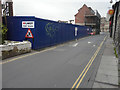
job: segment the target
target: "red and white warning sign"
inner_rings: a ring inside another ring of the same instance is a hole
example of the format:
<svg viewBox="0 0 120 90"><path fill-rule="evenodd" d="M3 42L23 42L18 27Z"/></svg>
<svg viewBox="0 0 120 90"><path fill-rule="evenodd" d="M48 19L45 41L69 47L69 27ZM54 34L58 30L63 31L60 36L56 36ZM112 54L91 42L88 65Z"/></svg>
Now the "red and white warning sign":
<svg viewBox="0 0 120 90"><path fill-rule="evenodd" d="M35 26L35 22L33 21L22 21L22 28L34 28Z"/></svg>
<svg viewBox="0 0 120 90"><path fill-rule="evenodd" d="M28 29L27 34L26 32L25 38L34 38L32 33L30 29Z"/></svg>

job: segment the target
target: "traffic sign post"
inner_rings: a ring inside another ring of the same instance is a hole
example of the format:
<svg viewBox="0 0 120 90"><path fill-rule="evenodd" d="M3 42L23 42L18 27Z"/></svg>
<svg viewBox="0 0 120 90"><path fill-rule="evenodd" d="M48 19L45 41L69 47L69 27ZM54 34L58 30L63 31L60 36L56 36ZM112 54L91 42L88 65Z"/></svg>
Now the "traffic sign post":
<svg viewBox="0 0 120 90"><path fill-rule="evenodd" d="M32 33L30 29L28 29L27 34L26 32L25 38L34 38Z"/></svg>

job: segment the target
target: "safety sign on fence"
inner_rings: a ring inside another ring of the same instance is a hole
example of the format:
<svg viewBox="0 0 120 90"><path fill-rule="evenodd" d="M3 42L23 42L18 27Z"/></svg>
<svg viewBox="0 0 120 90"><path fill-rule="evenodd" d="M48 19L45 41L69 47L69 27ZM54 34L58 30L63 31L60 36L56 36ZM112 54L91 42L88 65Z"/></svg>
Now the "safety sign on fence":
<svg viewBox="0 0 120 90"><path fill-rule="evenodd" d="M28 29L27 34L26 32L25 38L34 38L32 33L30 29Z"/></svg>
<svg viewBox="0 0 120 90"><path fill-rule="evenodd" d="M78 28L76 26L75 28L75 36L77 36L78 32Z"/></svg>
<svg viewBox="0 0 120 90"><path fill-rule="evenodd" d="M22 21L22 28L34 28L35 24L34 26L34 21Z"/></svg>

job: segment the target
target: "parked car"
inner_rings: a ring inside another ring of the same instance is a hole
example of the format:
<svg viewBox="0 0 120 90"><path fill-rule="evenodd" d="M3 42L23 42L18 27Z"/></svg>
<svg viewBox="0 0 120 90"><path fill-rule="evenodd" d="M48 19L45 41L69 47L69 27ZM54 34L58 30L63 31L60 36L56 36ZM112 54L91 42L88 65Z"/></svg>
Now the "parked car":
<svg viewBox="0 0 120 90"><path fill-rule="evenodd" d="M95 35L95 32L89 32L91 33L87 33L90 35Z"/></svg>

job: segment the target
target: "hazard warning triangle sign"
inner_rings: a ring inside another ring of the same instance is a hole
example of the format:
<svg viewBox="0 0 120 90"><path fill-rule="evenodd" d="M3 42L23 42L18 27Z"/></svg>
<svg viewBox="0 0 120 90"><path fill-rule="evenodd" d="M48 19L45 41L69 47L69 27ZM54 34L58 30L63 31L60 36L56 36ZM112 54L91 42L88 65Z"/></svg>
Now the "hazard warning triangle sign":
<svg viewBox="0 0 120 90"><path fill-rule="evenodd" d="M27 34L26 32L25 38L34 38L32 33L30 29L28 29Z"/></svg>

